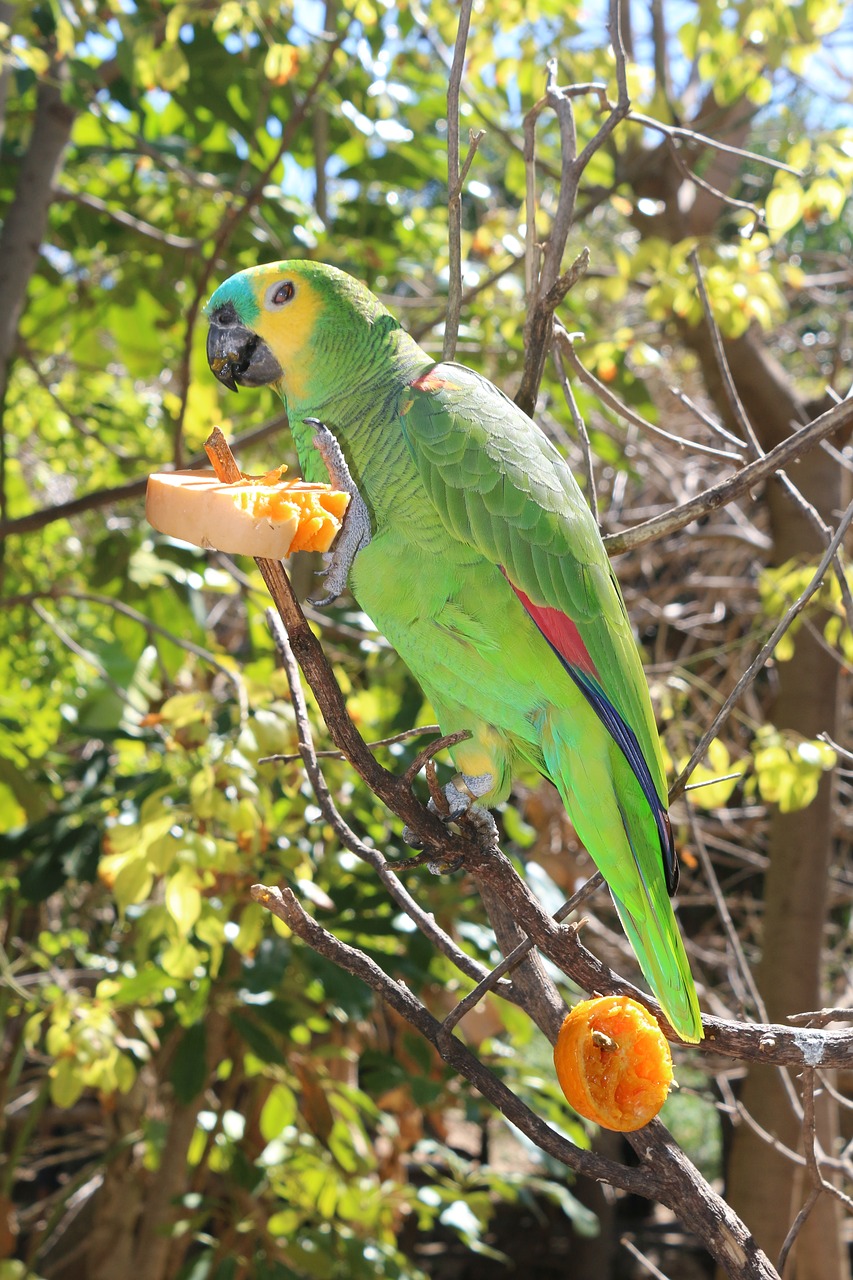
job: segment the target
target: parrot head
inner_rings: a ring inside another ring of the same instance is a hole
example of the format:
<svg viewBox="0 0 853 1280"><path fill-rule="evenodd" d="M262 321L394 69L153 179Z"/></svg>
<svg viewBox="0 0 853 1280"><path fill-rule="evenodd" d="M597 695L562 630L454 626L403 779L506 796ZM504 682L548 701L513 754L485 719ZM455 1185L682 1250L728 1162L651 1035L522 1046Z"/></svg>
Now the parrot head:
<svg viewBox="0 0 853 1280"><path fill-rule="evenodd" d="M275 384L283 396L301 398L313 371L339 364L359 346L358 335L370 329L381 316L391 320L388 312L364 286L345 273L325 264L302 261L284 261L250 268L233 275L216 290L205 307L210 326L207 342L207 360L216 378L231 390Z"/></svg>

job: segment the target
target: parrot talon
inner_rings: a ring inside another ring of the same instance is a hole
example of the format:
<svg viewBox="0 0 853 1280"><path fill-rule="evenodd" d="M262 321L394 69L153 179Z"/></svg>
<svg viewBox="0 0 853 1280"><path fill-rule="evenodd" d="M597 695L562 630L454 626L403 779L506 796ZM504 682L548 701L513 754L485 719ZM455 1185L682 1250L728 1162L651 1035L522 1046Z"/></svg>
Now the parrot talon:
<svg viewBox="0 0 853 1280"><path fill-rule="evenodd" d="M325 595L308 597L308 602L315 607L324 608L334 603L346 588L350 571L357 553L371 541L371 525L369 511L351 475L339 443L331 431L318 419L306 418L305 422L315 428L313 443L323 459L333 487L349 494L350 501L332 551L324 554L325 568L319 572L324 579Z"/></svg>
<svg viewBox="0 0 853 1280"><path fill-rule="evenodd" d="M459 774L442 788L437 800L431 797L427 804L427 810L435 815L450 829L460 833L462 824L470 826L481 843L488 848L497 847L499 836L497 825L490 811L477 802L476 798L485 794L493 788L493 777L489 773L475 776ZM433 874L443 874L455 871L462 865L463 859L447 861L433 861L426 863ZM421 850L426 846L424 842L409 826L404 826L402 836L405 843L410 847Z"/></svg>

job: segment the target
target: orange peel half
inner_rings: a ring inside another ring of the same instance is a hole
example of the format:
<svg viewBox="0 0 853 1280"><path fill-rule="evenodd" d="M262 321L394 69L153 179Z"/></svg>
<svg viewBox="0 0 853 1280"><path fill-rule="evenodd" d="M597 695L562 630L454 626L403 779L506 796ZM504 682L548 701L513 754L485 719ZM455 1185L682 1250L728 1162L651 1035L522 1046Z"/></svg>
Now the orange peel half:
<svg viewBox="0 0 853 1280"><path fill-rule="evenodd" d="M648 1123L661 1110L673 1081L672 1060L669 1046L657 1022L645 1007L627 996L604 996L582 1001L572 1009L563 1022L554 1050L554 1059L558 1080L567 1099L577 1113L611 1131L631 1132Z"/></svg>

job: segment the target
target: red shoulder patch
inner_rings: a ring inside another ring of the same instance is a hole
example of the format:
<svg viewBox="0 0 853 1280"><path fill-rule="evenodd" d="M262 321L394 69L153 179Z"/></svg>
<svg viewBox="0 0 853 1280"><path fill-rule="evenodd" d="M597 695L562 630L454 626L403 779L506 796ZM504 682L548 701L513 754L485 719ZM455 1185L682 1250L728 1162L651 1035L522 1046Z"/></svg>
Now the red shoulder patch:
<svg viewBox="0 0 853 1280"><path fill-rule="evenodd" d="M428 392L432 392L444 389L456 390L459 387L451 381L440 376L432 369L422 374L410 384L413 390Z"/></svg>

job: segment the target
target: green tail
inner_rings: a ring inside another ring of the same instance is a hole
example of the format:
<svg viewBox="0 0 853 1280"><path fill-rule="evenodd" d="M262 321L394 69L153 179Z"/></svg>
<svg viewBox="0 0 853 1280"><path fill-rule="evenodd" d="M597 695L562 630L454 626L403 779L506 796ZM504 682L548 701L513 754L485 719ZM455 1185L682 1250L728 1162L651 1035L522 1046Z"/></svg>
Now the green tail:
<svg viewBox="0 0 853 1280"><path fill-rule="evenodd" d="M624 929L645 978L675 1031L686 1042L697 1043L703 1035L700 1012L689 964L665 883L659 837L650 807L621 752L611 740L596 742L596 724L589 723L581 735L560 732L561 725L544 741L546 764L576 831L607 882ZM606 739L606 731L598 724L597 733Z"/></svg>

